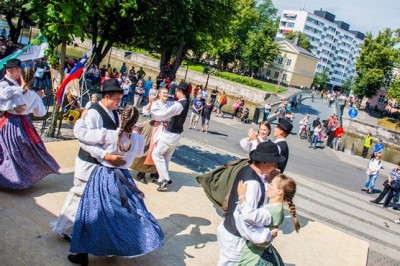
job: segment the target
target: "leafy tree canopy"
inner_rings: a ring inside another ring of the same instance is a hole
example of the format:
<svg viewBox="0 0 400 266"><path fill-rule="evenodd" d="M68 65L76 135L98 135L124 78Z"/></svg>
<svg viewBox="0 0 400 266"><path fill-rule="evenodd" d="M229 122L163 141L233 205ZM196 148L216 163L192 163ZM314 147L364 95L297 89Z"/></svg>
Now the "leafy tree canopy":
<svg viewBox="0 0 400 266"><path fill-rule="evenodd" d="M361 49L360 55L356 63L356 71L355 84L353 92L361 98L366 97L370 98L374 96L380 88L387 86L391 83L393 74L393 69L399 61L400 57L399 49L396 49L396 45L398 45L400 40L399 36L400 30L394 31L388 28L383 31L379 32L377 36L374 38L371 33L367 33L362 46Z"/></svg>
<svg viewBox="0 0 400 266"><path fill-rule="evenodd" d="M325 90L329 81L329 75L327 70L325 68L324 71L321 73L319 73L315 74L312 85L315 88L319 90Z"/></svg>
<svg viewBox="0 0 400 266"><path fill-rule="evenodd" d="M293 41L296 39L297 39L297 45L305 49L310 52L311 52L311 44L309 40L304 33L303 33L299 31L292 31L288 33L285 38L288 40Z"/></svg>

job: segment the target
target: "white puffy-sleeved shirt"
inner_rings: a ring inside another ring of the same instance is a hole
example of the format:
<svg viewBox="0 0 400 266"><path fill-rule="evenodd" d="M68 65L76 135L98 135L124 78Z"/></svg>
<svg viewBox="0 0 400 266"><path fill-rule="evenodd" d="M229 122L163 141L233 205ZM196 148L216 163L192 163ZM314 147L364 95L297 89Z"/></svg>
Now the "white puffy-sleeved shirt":
<svg viewBox="0 0 400 266"><path fill-rule="evenodd" d="M83 142L88 145L96 145L100 147L105 150L109 154L116 154L123 155L124 159L127 162L123 165L117 167L109 163L105 160L101 158L97 158L99 162L103 165L108 167L113 168L127 169L132 163L136 157L143 155L144 145L144 141L143 136L136 133L131 134L129 139L126 134L123 134L121 138L121 143L122 147L128 147L130 142L132 147L126 152L122 152L118 150L117 144L119 129L115 130L108 130L103 128L97 129L90 129L85 126L84 120L79 119L75 125L74 129L76 137L78 138L80 142Z"/></svg>
<svg viewBox="0 0 400 266"><path fill-rule="evenodd" d="M3 81L0 81L0 111L4 111L13 110L14 108L25 104L25 103L22 97L22 88L18 83L18 82L12 79L7 76L5 76ZM11 82L14 85L10 85Z"/></svg>
<svg viewBox="0 0 400 266"><path fill-rule="evenodd" d="M151 105L150 111L146 111L150 113L153 119L157 121L165 121L163 122L169 121L172 117L180 114L183 110L183 106L177 101L169 101L165 104L160 101L156 101ZM171 133L164 130L158 135L153 138L162 139L167 143L170 144L176 144L179 140L180 134ZM144 114L146 114L145 111L143 111ZM143 110L146 110L144 107Z"/></svg>
<svg viewBox="0 0 400 266"><path fill-rule="evenodd" d="M26 103L26 108L24 112L19 114L25 115L27 115L31 113L35 116L37 117L41 117L45 115L46 113L47 112L42 99L37 93L31 90L28 90L25 94L21 94L21 101L23 101L25 105ZM12 114L18 114L17 112L12 109L7 111L8 112Z"/></svg>

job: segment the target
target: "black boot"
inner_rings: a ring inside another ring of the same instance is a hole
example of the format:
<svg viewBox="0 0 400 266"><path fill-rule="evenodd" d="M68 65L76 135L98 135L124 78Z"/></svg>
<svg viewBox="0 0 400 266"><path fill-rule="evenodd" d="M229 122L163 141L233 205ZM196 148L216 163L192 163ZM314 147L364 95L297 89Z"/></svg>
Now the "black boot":
<svg viewBox="0 0 400 266"><path fill-rule="evenodd" d="M157 171L156 173L152 173L151 172L150 177L154 179L158 179L159 177L159 175Z"/></svg>
<svg viewBox="0 0 400 266"><path fill-rule="evenodd" d="M76 264L80 264L82 266L87 266L89 264L88 253L77 253L76 255L72 254L68 255L68 260L73 263Z"/></svg>
<svg viewBox="0 0 400 266"><path fill-rule="evenodd" d="M139 172L136 177L135 179L139 181L144 184L148 184L148 183L145 178L145 173L143 172Z"/></svg>

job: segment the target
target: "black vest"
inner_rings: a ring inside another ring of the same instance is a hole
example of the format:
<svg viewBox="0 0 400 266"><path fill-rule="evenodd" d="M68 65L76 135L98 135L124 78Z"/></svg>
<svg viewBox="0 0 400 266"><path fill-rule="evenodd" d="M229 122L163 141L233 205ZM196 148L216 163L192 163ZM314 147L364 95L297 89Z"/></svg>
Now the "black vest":
<svg viewBox="0 0 400 266"><path fill-rule="evenodd" d="M99 105L99 103L95 103L89 108L95 110L99 113L102 118L103 122L103 128L110 130L115 130L117 129L119 125L119 121L118 114L116 110L113 110L114 119L118 122L114 124L114 122L107 113L104 109L104 108ZM84 161L95 164L99 164L99 163L95 158L91 157L90 153L80 148L78 155L79 158Z"/></svg>
<svg viewBox="0 0 400 266"><path fill-rule="evenodd" d="M173 133L180 134L183 132L183 128L187 115L189 108L189 101L186 99L182 100L177 102L182 105L183 109L183 110L180 114L173 117L171 119L168 123L167 127L166 128L167 131Z"/></svg>
<svg viewBox="0 0 400 266"><path fill-rule="evenodd" d="M265 197L265 187L264 183L256 172L252 169L250 164L239 171L238 175L237 175L233 184L232 188L228 202L228 207L227 211L225 215L224 226L228 232L238 237L242 237L241 236L235 225L235 220L233 214L239 199L237 191L238 182L242 180L245 181L254 180L258 182L260 186L262 193L257 205L257 208L261 207L264 203Z"/></svg>

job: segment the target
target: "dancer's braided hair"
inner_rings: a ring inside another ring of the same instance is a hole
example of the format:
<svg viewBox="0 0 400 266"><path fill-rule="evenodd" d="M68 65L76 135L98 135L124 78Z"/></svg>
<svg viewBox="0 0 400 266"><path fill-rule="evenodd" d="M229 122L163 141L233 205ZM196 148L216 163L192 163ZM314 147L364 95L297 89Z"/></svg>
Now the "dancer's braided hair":
<svg viewBox="0 0 400 266"><path fill-rule="evenodd" d="M135 125L139 117L139 113L137 109L131 105L127 105L123 110L121 114L121 128L118 134L117 146L119 150L123 152L127 152L131 147L131 143L129 141L129 145L126 149L122 147L121 142L121 138L123 133L126 132L130 138L132 131L133 126Z"/></svg>
<svg viewBox="0 0 400 266"><path fill-rule="evenodd" d="M21 76L25 83L23 87L23 94L25 94L27 92L31 85L33 81L34 77L34 72L33 68L29 67L28 67L21 69L22 76L21 74Z"/></svg>
<svg viewBox="0 0 400 266"><path fill-rule="evenodd" d="M293 204L293 198L296 192L296 182L293 180L294 179L283 174L281 174L275 177L279 179L278 184L279 189L282 189L284 194L283 196L283 200L288 203L290 213L293 217L293 218L294 227L297 233L300 229L300 225L298 220L297 217L295 204Z"/></svg>

